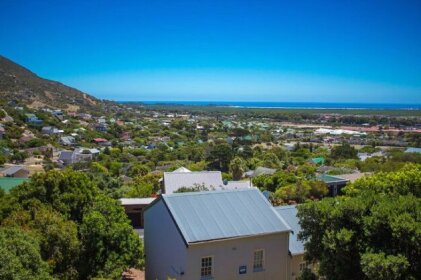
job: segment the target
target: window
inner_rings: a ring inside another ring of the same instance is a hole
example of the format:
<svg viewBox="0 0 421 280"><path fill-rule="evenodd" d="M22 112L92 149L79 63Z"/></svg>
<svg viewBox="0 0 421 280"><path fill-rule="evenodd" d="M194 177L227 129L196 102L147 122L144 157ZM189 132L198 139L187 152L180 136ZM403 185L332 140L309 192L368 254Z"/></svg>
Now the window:
<svg viewBox="0 0 421 280"><path fill-rule="evenodd" d="M208 277L212 277L213 259L214 258L210 256L208 257L203 257L201 260L201 277L205 279Z"/></svg>
<svg viewBox="0 0 421 280"><path fill-rule="evenodd" d="M302 271L307 268L310 268L310 263L308 262L301 262L300 265L300 271Z"/></svg>
<svg viewBox="0 0 421 280"><path fill-rule="evenodd" d="M264 266L264 251L263 249L259 249L254 251L254 252L253 271L258 271L263 270Z"/></svg>

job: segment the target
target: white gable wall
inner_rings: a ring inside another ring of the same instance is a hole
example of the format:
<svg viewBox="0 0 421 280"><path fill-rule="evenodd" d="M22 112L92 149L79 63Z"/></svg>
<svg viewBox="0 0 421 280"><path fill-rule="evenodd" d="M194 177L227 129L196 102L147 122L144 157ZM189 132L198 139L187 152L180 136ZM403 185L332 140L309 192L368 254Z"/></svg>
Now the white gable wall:
<svg viewBox="0 0 421 280"><path fill-rule="evenodd" d="M188 249L187 264L185 274L182 278L184 280L200 279L201 257L213 256L214 268L213 266L214 275L214 279L266 280L287 280L289 257L288 253L289 239L289 231L281 233L243 238L200 243L191 245ZM264 271L258 272L253 272L253 261L254 251L260 249L265 249L265 260ZM239 275L239 270L240 266L247 266L247 273Z"/></svg>
<svg viewBox="0 0 421 280"><path fill-rule="evenodd" d="M186 266L186 246L163 201L159 200L150 208L144 213L145 231L144 230L145 250L146 280L165 279L165 280L169 277L180 279L180 272L184 271Z"/></svg>

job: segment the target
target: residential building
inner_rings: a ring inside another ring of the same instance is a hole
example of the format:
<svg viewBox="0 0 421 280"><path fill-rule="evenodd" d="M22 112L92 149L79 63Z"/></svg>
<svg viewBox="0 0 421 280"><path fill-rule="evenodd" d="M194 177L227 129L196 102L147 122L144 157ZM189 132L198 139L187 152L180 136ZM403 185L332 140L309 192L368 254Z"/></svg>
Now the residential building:
<svg viewBox="0 0 421 280"><path fill-rule="evenodd" d="M222 178L222 173L219 171L202 171L192 172L187 169L181 169L171 172L164 172L164 176L161 182L161 192L163 193L170 194L175 192L184 187L189 188L195 187L202 188L205 190L226 190L231 189L250 188L252 184L248 181L224 181Z"/></svg>
<svg viewBox="0 0 421 280"><path fill-rule="evenodd" d="M273 175L276 171L276 169L269 168L263 167L258 167L254 170L251 170L246 172L245 175L245 177L252 177L252 178L263 175Z"/></svg>
<svg viewBox="0 0 421 280"><path fill-rule="evenodd" d="M108 127L106 123L98 123L94 125L95 130L99 132L107 132L108 128Z"/></svg>
<svg viewBox="0 0 421 280"><path fill-rule="evenodd" d="M98 156L100 152L98 149L92 148L77 148L73 151L68 151L64 150L60 152L58 160L63 166L67 166L67 165L79 162L90 161L97 157Z"/></svg>
<svg viewBox="0 0 421 280"><path fill-rule="evenodd" d="M50 135L63 133L64 131L52 126L46 126L42 128L41 133L45 135Z"/></svg>
<svg viewBox="0 0 421 280"><path fill-rule="evenodd" d="M67 146L71 146L75 144L76 142L75 138L72 136L63 136L62 138L61 136L59 141L61 145Z"/></svg>
<svg viewBox="0 0 421 280"><path fill-rule="evenodd" d="M106 139L102 138L97 138L93 139L93 141L94 143L105 147L106 146L111 146L112 144L111 142Z"/></svg>
<svg viewBox="0 0 421 280"><path fill-rule="evenodd" d="M38 118L36 115L32 114L25 114L26 118L26 122L29 123L33 124L38 125L43 123L43 121L39 119Z"/></svg>
<svg viewBox="0 0 421 280"><path fill-rule="evenodd" d="M421 148L410 147L406 149L405 152L406 153L421 153Z"/></svg>
<svg viewBox="0 0 421 280"><path fill-rule="evenodd" d="M306 267L314 271L314 265L306 261L304 258L305 249L303 241L298 239L298 234L301 230L301 229L297 215L297 209L295 205L288 206L284 206L274 207L277 212L289 226L292 230L289 236L289 253L288 278L286 279L293 280L297 279Z"/></svg>
<svg viewBox="0 0 421 280"><path fill-rule="evenodd" d="M29 175L29 171L23 167L21 166L9 166L11 167L7 167L0 171L4 177L8 177L23 178L27 178Z"/></svg>
<svg viewBox="0 0 421 280"><path fill-rule="evenodd" d="M325 174L322 174L317 177L317 179L322 181L326 183L328 187L329 191L329 196L336 196L342 194L342 188L345 187L349 180L342 178L338 176L333 176Z"/></svg>
<svg viewBox="0 0 421 280"><path fill-rule="evenodd" d="M134 229L138 232L141 237L143 237L144 221L144 211L147 206L153 202L156 198L157 197L151 197L149 198L121 198L120 201L121 205L124 207L126 214L128 217Z"/></svg>
<svg viewBox="0 0 421 280"><path fill-rule="evenodd" d="M286 280L288 271L288 253L290 228L258 189L250 189L172 194L164 194L147 207L144 213L145 229L145 248L146 280L177 279L189 280L198 279L245 279Z"/></svg>
<svg viewBox="0 0 421 280"><path fill-rule="evenodd" d="M309 161L313 164L318 165L324 165L325 161L325 158L323 157L315 157L317 158L313 158Z"/></svg>

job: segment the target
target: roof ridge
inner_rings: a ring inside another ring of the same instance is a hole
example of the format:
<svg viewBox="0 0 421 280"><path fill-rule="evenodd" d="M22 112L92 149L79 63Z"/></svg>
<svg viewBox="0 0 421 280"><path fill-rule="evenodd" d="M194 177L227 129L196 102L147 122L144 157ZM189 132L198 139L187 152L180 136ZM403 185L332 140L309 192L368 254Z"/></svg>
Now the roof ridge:
<svg viewBox="0 0 421 280"><path fill-rule="evenodd" d="M221 173L221 171L198 171L184 172L180 171L176 172L172 171L174 172L164 172L164 174L187 174L191 175L191 174L208 173Z"/></svg>
<svg viewBox="0 0 421 280"><path fill-rule="evenodd" d="M246 191L257 190L257 188L245 188L241 189L231 189L225 190L227 189L215 191L211 190L209 191L191 192L180 193L162 194L162 196L163 198L168 197L179 196L183 196L206 195L215 194L213 195L230 192Z"/></svg>

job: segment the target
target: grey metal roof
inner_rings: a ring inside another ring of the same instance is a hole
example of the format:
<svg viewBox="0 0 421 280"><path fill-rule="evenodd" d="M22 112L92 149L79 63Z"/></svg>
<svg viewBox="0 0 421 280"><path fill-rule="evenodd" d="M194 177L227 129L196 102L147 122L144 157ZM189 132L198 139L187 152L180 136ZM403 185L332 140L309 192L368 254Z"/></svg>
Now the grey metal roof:
<svg viewBox="0 0 421 280"><path fill-rule="evenodd" d="M298 240L298 234L301 230L301 228L299 224L299 220L297 216L297 211L298 213L296 206L278 206L280 207L275 207L275 209L278 213L286 222L289 225L293 232L290 233L289 242L289 250L292 255L303 254L305 250L304 247L304 243L305 242Z"/></svg>
<svg viewBox="0 0 421 280"><path fill-rule="evenodd" d="M269 168L263 167L257 167L254 171L252 176L255 177L262 175L271 175L275 173L276 171L276 169Z"/></svg>
<svg viewBox="0 0 421 280"><path fill-rule="evenodd" d="M170 194L176 191L182 187L194 187L199 185L203 185L209 189L220 188L223 186L222 176L220 171L202 171L200 172L164 172L164 185L166 194Z"/></svg>
<svg viewBox="0 0 421 280"><path fill-rule="evenodd" d="M59 160L71 160L73 157L73 151L66 151L64 150L60 152L59 156Z"/></svg>
<svg viewBox="0 0 421 280"><path fill-rule="evenodd" d="M421 148L410 147L406 149L405 152L406 153L421 153Z"/></svg>
<svg viewBox="0 0 421 280"><path fill-rule="evenodd" d="M174 194L165 194L161 196L166 205L186 242L191 243L222 239L242 237L281 232L290 231L289 227L277 213L271 205L258 189L252 188L251 189L199 192Z"/></svg>
<svg viewBox="0 0 421 280"><path fill-rule="evenodd" d="M173 173L182 172L190 172L192 171L184 167L181 167L173 171Z"/></svg>
<svg viewBox="0 0 421 280"><path fill-rule="evenodd" d="M24 168L21 166L11 166L6 168L1 171L4 175L5 176L10 176L14 174Z"/></svg>

